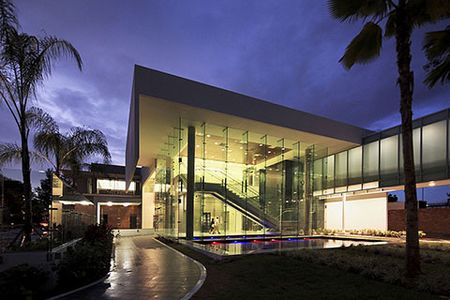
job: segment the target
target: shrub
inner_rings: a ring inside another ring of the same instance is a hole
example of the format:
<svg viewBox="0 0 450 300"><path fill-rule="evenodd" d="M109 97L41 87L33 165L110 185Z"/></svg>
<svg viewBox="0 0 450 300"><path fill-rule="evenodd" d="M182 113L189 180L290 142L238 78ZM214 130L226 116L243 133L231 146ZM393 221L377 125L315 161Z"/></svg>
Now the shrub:
<svg viewBox="0 0 450 300"><path fill-rule="evenodd" d="M111 229L104 225L90 225L86 231L83 239L73 247L69 248L58 267L58 283L61 288L71 288L78 287L96 280L107 274L110 268L113 235Z"/></svg>
<svg viewBox="0 0 450 300"><path fill-rule="evenodd" d="M112 230L110 226L102 224L101 225L97 224L93 224L88 226L84 234L83 240L86 242L91 243L100 241L103 242L112 242L113 236Z"/></svg>
<svg viewBox="0 0 450 300"><path fill-rule="evenodd" d="M48 273L40 269L31 266L27 264L23 264L8 269L0 273L0 294L3 299L23 299L38 298L42 293L45 285L48 279Z"/></svg>
<svg viewBox="0 0 450 300"><path fill-rule="evenodd" d="M332 235L343 234L362 235L375 236L388 237L392 237L401 238L406 236L406 231L381 230L370 229L352 230L348 230L344 231L342 230L328 229L324 229L320 228L318 229L313 229L313 234L316 235ZM426 235L423 231L419 231L419 238L424 238Z"/></svg>

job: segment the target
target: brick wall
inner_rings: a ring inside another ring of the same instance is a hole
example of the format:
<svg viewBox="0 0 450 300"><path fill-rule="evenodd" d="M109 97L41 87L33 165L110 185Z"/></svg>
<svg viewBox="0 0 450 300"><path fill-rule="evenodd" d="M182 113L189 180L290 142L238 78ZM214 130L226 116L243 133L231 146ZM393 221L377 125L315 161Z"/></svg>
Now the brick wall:
<svg viewBox="0 0 450 300"><path fill-rule="evenodd" d="M419 230L424 231L427 235L432 236L450 236L450 207L441 207L439 208L427 208L419 209ZM405 210L388 210L388 229L397 231L406 230L405 225Z"/></svg>
<svg viewBox="0 0 450 300"><path fill-rule="evenodd" d="M141 205L130 205L125 207L121 205L115 205L109 206L101 205L100 218L105 214L109 215L108 216L108 224L112 226L112 228L117 229L130 229L130 215L137 215L137 228L141 228Z"/></svg>

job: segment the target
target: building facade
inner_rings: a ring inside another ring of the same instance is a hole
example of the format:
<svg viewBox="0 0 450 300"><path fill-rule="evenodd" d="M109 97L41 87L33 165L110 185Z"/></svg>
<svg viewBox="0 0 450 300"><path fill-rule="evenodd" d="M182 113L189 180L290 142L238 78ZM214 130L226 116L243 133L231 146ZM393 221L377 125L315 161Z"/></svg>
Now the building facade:
<svg viewBox="0 0 450 300"><path fill-rule="evenodd" d="M142 177L142 228L151 228L163 235L192 239L219 236L279 235L292 236L313 234L315 230L325 228L342 230L365 229L387 230L387 192L402 189L403 182L400 126L379 132L375 132L274 104L264 101L157 71L135 66L129 119L126 156L126 181L130 183L136 171L140 169ZM417 120L414 124L414 154L419 185L448 185L450 176L449 149L449 109Z"/></svg>
<svg viewBox="0 0 450 300"><path fill-rule="evenodd" d="M84 230L85 226L90 224L99 223L107 224L116 229L142 229L141 187L141 182L139 169L135 173L127 189L125 178L125 167L121 166L100 164L91 164L87 169L79 172L75 175L68 171L63 172L66 179L72 182L72 185L63 184L62 180L54 175L53 190L53 223L57 225L61 224L65 228L75 228L80 227L80 230Z"/></svg>

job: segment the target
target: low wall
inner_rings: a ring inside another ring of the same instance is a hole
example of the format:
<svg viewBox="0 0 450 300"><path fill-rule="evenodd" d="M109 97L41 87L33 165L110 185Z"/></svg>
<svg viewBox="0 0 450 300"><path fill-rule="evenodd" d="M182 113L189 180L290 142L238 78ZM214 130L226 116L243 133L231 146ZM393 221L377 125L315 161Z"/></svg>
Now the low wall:
<svg viewBox="0 0 450 300"><path fill-rule="evenodd" d="M437 208L425 208L419 209L419 230L423 231L429 236L450 236L450 207L441 207ZM405 210L388 210L388 229L398 231L406 230L405 223Z"/></svg>
<svg viewBox="0 0 450 300"><path fill-rule="evenodd" d="M151 235L155 234L153 229L113 229L113 233L115 237L119 232L120 237L129 236L150 235Z"/></svg>

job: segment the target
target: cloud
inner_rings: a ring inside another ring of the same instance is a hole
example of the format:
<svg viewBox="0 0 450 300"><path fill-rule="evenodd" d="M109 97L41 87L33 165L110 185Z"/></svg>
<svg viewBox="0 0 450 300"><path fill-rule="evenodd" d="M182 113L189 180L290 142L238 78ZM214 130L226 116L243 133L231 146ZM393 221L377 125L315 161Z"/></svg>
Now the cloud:
<svg viewBox="0 0 450 300"><path fill-rule="evenodd" d="M72 62L61 60L55 66L55 71L39 93L38 104L48 111L66 128L83 125L100 129L107 135L114 162L123 164L133 65L139 64L260 98L291 107L371 129L382 129L399 123L399 93L396 81L395 51L393 41L385 41L381 57L368 65L358 66L347 72L338 62L351 38L359 31L361 24L340 23L329 16L325 1L188 1L136 1L131 4L124 1L61 1L42 0L18 2L19 16L24 31L40 35L43 31L71 41L83 56L84 70L80 73ZM412 45L413 65L416 81L414 100L415 117L448 107L448 87L439 87L429 91L422 83L424 75L422 67L425 61L421 48L424 31L444 26L438 24L415 32ZM13 140L17 137L4 112L0 109L1 140Z"/></svg>

